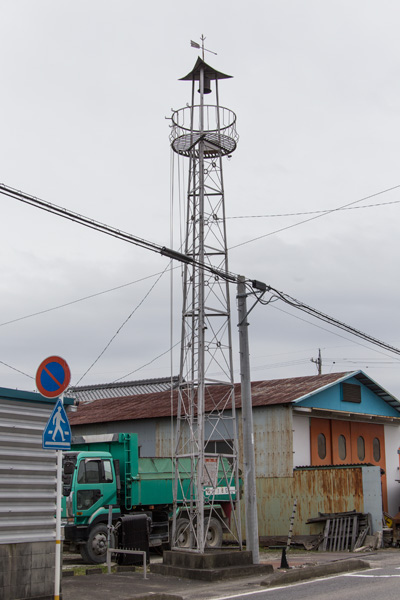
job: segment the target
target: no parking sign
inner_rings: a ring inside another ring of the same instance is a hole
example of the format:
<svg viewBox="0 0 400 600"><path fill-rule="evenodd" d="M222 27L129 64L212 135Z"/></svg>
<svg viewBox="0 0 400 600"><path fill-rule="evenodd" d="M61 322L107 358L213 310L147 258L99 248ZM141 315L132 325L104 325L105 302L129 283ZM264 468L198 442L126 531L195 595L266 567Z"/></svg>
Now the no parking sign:
<svg viewBox="0 0 400 600"><path fill-rule="evenodd" d="M36 385L38 390L44 397L51 398L59 397L67 388L70 382L71 376L70 370L68 364L63 358L56 356L51 356L42 361L36 373Z"/></svg>

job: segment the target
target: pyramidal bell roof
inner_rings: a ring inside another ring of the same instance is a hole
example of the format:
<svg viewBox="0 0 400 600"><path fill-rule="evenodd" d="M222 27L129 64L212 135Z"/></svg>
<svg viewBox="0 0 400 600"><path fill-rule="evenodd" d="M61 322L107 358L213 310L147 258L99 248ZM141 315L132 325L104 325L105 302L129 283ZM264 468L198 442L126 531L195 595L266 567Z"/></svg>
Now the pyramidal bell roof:
<svg viewBox="0 0 400 600"><path fill-rule="evenodd" d="M222 73L216 70L203 61L199 56L194 67L191 72L184 77L179 80L184 81L191 81L196 80L197 82L200 78L200 70L202 66L204 69L204 76L210 80L223 79L232 78L232 76Z"/></svg>

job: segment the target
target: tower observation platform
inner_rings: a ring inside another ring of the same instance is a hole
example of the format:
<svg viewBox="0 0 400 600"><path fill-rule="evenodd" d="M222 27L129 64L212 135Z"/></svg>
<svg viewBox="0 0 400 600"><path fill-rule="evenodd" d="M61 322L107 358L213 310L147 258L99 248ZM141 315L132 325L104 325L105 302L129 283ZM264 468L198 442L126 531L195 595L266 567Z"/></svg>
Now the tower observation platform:
<svg viewBox="0 0 400 600"><path fill-rule="evenodd" d="M199 104L194 106L181 108L172 114L172 129L170 137L170 141L174 151L179 154L187 157L191 156L196 149L200 140L204 140L204 158L211 158L229 155L236 149L238 139L238 135L236 131L236 116L234 112L229 109L215 105L204 105L204 126L201 128L200 120L201 108Z"/></svg>
<svg viewBox="0 0 400 600"><path fill-rule="evenodd" d="M213 105L202 104L187 106L173 112L170 139L172 149L177 153L185 157L198 156L199 141L203 141L202 149L204 158L211 158L225 156L231 154L236 148L239 137L236 130L236 115L232 110L219 106L217 86L217 104ZM214 69L199 58L193 70L180 80L195 81L200 81L200 69L204 74L204 95L211 92L210 80L226 79L231 77Z"/></svg>

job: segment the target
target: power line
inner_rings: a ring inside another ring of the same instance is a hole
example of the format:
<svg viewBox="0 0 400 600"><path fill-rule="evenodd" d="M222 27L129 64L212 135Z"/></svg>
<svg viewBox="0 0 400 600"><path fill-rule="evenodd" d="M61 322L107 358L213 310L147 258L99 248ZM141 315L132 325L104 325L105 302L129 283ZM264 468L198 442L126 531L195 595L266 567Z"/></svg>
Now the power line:
<svg viewBox="0 0 400 600"><path fill-rule="evenodd" d="M114 340L128 322L133 315L140 307L150 294L165 273L168 267L159 275L159 276L142 299L138 304L123 322L120 326L97 357L83 374L75 385L76 388L79 384L104 354Z"/></svg>
<svg viewBox="0 0 400 600"><path fill-rule="evenodd" d="M139 279L134 281L89 295L78 299L39 311L20 317L1 323L0 322L0 327L18 322L27 319L44 314L69 306L73 305L77 303L103 295L135 284L157 276L164 273L163 271Z"/></svg>
<svg viewBox="0 0 400 600"><path fill-rule="evenodd" d="M128 373L114 380L112 383L115 383L130 376L135 373L150 365L160 358L164 356L170 352L177 346L182 342L180 340L177 342L165 351L158 355L148 362Z"/></svg>
<svg viewBox="0 0 400 600"><path fill-rule="evenodd" d="M0 183L0 193L69 220L109 235L168 257L174 260L202 268L207 271L232 283L237 283L239 275L219 270L209 264L205 264L197 261L192 257L143 239L70 211L64 208L49 203L4 185ZM262 290L262 294L256 299L265 305L279 299L292 306L316 318L350 333L355 336L396 354L400 355L400 349L396 348L353 327L335 319L276 289L261 282L246 280L247 285L252 284L254 288ZM395 189L400 188L398 185L335 209L336 210ZM272 292L271 298L267 301L261 299L265 292ZM313 220L330 213L324 213L308 220Z"/></svg>
<svg viewBox="0 0 400 600"><path fill-rule="evenodd" d="M0 364L1 364L31 379L35 379L36 378L32 376L10 365L0 360Z"/></svg>
<svg viewBox="0 0 400 600"><path fill-rule="evenodd" d="M286 217L307 215L320 214L350 210L357 210L376 207L385 206L396 204L400 203L400 200L395 201L380 203L371 204L364 206L349 206L341 208L333 209L329 209L314 211L307 211L291 213L265 214L267 215L247 215L231 216L227 216L226 219L248 219L269 218Z"/></svg>
<svg viewBox="0 0 400 600"><path fill-rule="evenodd" d="M237 276L227 271L223 271L209 264L200 262L193 257L160 245L123 231L62 207L55 205L36 197L10 187L0 183L0 193L34 207L42 210L113 237L181 262L189 264L203 269L227 281L236 282Z"/></svg>
<svg viewBox="0 0 400 600"><path fill-rule="evenodd" d="M354 343L360 346L369 350L370 348L360 342L351 340L347 337L320 325L319 325L301 317L298 315L284 310L278 307L273 304L272 308L278 311L283 313L312 326L327 332L335 336L348 341L353 344ZM378 350L374 350L374 351L383 355L384 356L390 356Z"/></svg>
<svg viewBox="0 0 400 600"><path fill-rule="evenodd" d="M160 253L162 247L156 244L100 222L56 205L52 204L41 199L30 195L0 183L0 193L40 209L44 211L72 221L89 228L94 229L103 233L155 252Z"/></svg>
<svg viewBox="0 0 400 600"><path fill-rule="evenodd" d="M347 324L327 315L319 310L315 309L283 292L281 292L270 286L268 286L266 291L273 292L271 298L267 301L260 299L261 304L268 304L273 300L277 298L282 300L287 304L312 316L324 322L350 333L355 336L365 340L384 349L394 353L400 355L400 349L396 348Z"/></svg>
<svg viewBox="0 0 400 600"><path fill-rule="evenodd" d="M270 236L293 228L298 226L312 221L321 218L334 212L337 212L358 203L394 190L400 188L400 184L389 188L375 193L355 201L346 204L331 210L325 211L322 214L318 214L314 216L304 220L265 234L256 237L236 245L230 247L230 249L235 249L237 248Z"/></svg>

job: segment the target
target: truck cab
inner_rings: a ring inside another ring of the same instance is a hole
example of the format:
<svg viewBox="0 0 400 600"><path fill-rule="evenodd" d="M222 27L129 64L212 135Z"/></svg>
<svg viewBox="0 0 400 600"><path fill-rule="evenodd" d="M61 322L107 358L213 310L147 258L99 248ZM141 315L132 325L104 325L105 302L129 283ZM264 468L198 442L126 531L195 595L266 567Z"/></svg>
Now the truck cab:
<svg viewBox="0 0 400 600"><path fill-rule="evenodd" d="M104 562L107 539L107 531L108 509L109 505L113 505L113 521L117 520L121 513L119 505L119 480L111 454L99 451L95 453L81 452L70 452L64 453L63 462L63 516L65 545L78 548L85 562L94 563Z"/></svg>
<svg viewBox="0 0 400 600"><path fill-rule="evenodd" d="M97 452L95 456L87 456L85 452L76 453L72 452L64 454L64 468L63 487L64 497L68 498L65 508L64 518L75 515L77 524L83 524L92 522L103 508L112 505L118 505L118 488L116 475L112 457L108 452Z"/></svg>

